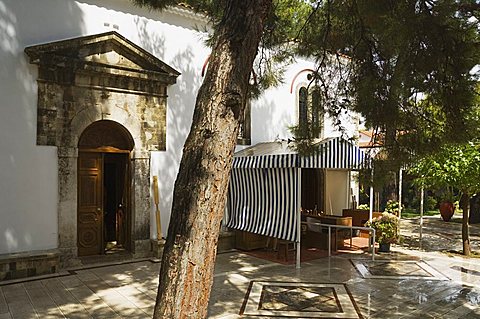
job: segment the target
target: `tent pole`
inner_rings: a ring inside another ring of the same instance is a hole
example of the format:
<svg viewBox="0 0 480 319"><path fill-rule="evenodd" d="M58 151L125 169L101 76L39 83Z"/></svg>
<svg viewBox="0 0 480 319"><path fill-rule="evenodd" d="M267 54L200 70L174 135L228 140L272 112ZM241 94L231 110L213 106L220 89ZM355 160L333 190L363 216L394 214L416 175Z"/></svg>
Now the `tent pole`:
<svg viewBox="0 0 480 319"><path fill-rule="evenodd" d="M347 174L347 183L348 181L347 191L346 208L351 208L349 207L353 206L352 195L353 192L351 188L351 171L349 170ZM352 205L350 205L350 201L352 201Z"/></svg>
<svg viewBox="0 0 480 319"><path fill-rule="evenodd" d="M296 269L300 269L301 247L301 215L302 183L302 173L301 168L297 168L298 179L297 194L297 215L296 213L297 219L297 233L296 254Z"/></svg>
<svg viewBox="0 0 480 319"><path fill-rule="evenodd" d="M403 170L404 169L400 168L399 173L399 184L398 195L399 213L399 220L401 219L402 207L402 188L403 174Z"/></svg>
<svg viewBox="0 0 480 319"><path fill-rule="evenodd" d="M420 200L420 225L419 240L419 245L421 250L422 244L422 237L423 229L422 231L423 226L423 222L424 204L424 188L423 185L421 189Z"/></svg>
<svg viewBox="0 0 480 319"><path fill-rule="evenodd" d="M371 177L371 181L370 192L369 197L370 195L369 212L369 221L373 220L372 219L373 213L374 197L373 180L373 169L372 167Z"/></svg>

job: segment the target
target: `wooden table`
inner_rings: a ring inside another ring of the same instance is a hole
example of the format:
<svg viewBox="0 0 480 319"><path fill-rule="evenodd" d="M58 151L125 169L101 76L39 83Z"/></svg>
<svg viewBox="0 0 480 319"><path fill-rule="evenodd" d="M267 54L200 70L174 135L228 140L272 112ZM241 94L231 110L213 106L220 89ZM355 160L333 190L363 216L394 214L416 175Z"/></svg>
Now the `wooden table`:
<svg viewBox="0 0 480 319"><path fill-rule="evenodd" d="M352 219L352 225L355 226L364 227L366 222L369 220L369 210L349 209L344 209L341 214L345 217L351 217ZM380 217L383 214L379 212L373 212L372 218ZM360 237L368 237L368 232L364 231L361 231L362 236Z"/></svg>

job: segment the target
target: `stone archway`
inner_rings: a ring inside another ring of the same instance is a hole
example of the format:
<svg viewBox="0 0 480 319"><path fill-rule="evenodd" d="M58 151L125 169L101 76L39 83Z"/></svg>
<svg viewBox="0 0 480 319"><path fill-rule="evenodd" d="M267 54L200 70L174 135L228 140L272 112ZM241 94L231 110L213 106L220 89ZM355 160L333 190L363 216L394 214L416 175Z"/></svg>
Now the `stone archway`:
<svg viewBox="0 0 480 319"><path fill-rule="evenodd" d="M132 236L131 191L130 154L134 147L134 141L127 129L117 122L106 120L102 120L90 124L81 134L78 144L79 154L78 158L77 217L77 224L78 252L79 256L97 255L106 253L113 249L119 252L131 249L130 240Z"/></svg>
<svg viewBox="0 0 480 319"><path fill-rule="evenodd" d="M77 242L77 202L79 139L86 128L98 121L107 120L122 124L132 137L134 147L130 154L131 194L131 236L129 244L134 255L140 257L150 255L150 151L166 150L166 119L167 87L175 83L179 73L175 70L149 53L115 32L88 36L29 47L24 50L30 58L30 62L38 65L37 144L58 146L58 220L59 248L63 266L71 265L78 255Z"/></svg>

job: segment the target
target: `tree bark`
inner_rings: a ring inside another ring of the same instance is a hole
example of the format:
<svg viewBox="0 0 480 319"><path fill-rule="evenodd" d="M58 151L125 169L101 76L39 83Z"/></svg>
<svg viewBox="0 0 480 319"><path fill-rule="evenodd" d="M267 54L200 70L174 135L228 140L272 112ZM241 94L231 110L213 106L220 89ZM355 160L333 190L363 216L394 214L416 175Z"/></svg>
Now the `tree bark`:
<svg viewBox="0 0 480 319"><path fill-rule="evenodd" d="M470 256L471 252L471 249L469 237L469 222L468 218L469 204L469 197L468 192L463 192L462 197L460 200L463 212L462 221L462 236L463 250L463 254L466 256Z"/></svg>
<svg viewBox="0 0 480 319"><path fill-rule="evenodd" d="M213 274L219 230L224 210L233 153L235 148L239 125L239 120L243 114L251 71L263 31L267 13L271 10L272 0L227 0L223 18L215 30L215 41L204 81L198 92L191 130L184 146L179 172L175 184L171 217L168 233L161 264L160 281L153 318L205 318L213 279Z"/></svg>

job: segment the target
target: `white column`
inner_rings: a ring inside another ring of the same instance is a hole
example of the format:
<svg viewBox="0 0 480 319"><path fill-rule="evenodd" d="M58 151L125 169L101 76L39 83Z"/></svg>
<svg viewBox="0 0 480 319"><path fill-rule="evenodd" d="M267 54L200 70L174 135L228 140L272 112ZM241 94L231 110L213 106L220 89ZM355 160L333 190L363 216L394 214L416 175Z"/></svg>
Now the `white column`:
<svg viewBox="0 0 480 319"><path fill-rule="evenodd" d="M297 196L297 233L296 254L296 268L298 269L300 268L301 248L301 209L302 187L302 173L301 168L297 168L298 179Z"/></svg>
<svg viewBox="0 0 480 319"><path fill-rule="evenodd" d="M404 169L400 168L399 173L399 184L398 195L399 213L399 219L401 219L402 207L402 188L403 174L403 170Z"/></svg>
<svg viewBox="0 0 480 319"><path fill-rule="evenodd" d="M421 189L420 200L420 221L419 244L421 249L422 243L422 237L423 229L422 231L423 225L423 221L424 203L424 188L423 185Z"/></svg>
<svg viewBox="0 0 480 319"><path fill-rule="evenodd" d="M370 209L369 212L369 221L373 220L372 219L373 213L374 197L373 180L373 167L372 169L371 178L370 195L370 201L369 205Z"/></svg>

